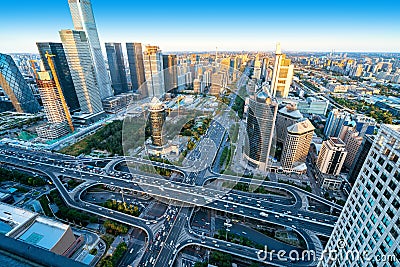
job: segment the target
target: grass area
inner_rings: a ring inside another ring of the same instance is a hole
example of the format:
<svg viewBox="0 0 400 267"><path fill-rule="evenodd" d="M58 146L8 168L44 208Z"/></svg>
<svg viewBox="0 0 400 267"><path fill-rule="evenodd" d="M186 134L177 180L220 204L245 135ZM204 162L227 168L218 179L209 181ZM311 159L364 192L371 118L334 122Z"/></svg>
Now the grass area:
<svg viewBox="0 0 400 267"><path fill-rule="evenodd" d="M123 155L122 140L122 135L123 121L115 121L108 124L101 128L95 133L68 147L62 149L60 152L66 154L77 156L81 154L89 155L94 149L99 150L107 151L112 155Z"/></svg>
<svg viewBox="0 0 400 267"><path fill-rule="evenodd" d="M71 208L66 205L62 199L61 196L58 191L54 190L52 191L51 191L49 195L48 195L51 202L51 203L55 203L58 207L59 209L57 213L56 214L57 217L79 225L85 226L89 223L94 223L98 221L98 220L96 216L87 215L89 214L83 212L76 209Z"/></svg>
<svg viewBox="0 0 400 267"><path fill-rule="evenodd" d="M220 229L213 237L222 240L226 240L233 243L238 244L245 246L254 248L259 249L264 249L264 245L256 243L252 241L248 238L244 236L242 236L228 232L224 229Z"/></svg>
<svg viewBox="0 0 400 267"><path fill-rule="evenodd" d="M126 243L122 242L116 247L116 248L111 256L107 256L100 261L99 264L100 267L113 267L118 266L118 264L124 254L127 250L128 249Z"/></svg>
<svg viewBox="0 0 400 267"><path fill-rule="evenodd" d="M111 234L115 236L122 234L126 234L128 231L128 226L125 225L120 223L115 222L110 220L106 220L103 225L105 228L107 233Z"/></svg>
<svg viewBox="0 0 400 267"><path fill-rule="evenodd" d="M10 170L2 168L0 168L0 182L8 181L12 181L20 183L26 185L36 187L43 186L47 184L46 180L39 177L34 177L23 172L18 171L14 170Z"/></svg>
<svg viewBox="0 0 400 267"><path fill-rule="evenodd" d="M290 181L286 181L279 179L278 182L281 183L291 185L298 188L302 189L309 192L312 192L312 188L308 185L304 186L302 186Z"/></svg>
<svg viewBox="0 0 400 267"><path fill-rule="evenodd" d="M260 194L269 194L274 195L287 196L286 194L272 190L268 190L265 186L259 186L252 192ZM251 192L250 187L248 183L239 182L232 188L235 190L246 192Z"/></svg>
<svg viewBox="0 0 400 267"><path fill-rule="evenodd" d="M92 248L89 252L90 254L95 256L95 254L96 256L98 252L97 248Z"/></svg>
<svg viewBox="0 0 400 267"><path fill-rule="evenodd" d="M111 245L114 241L115 240L115 236L109 234L105 234L101 236L101 240L102 238L103 240L106 244L106 251L108 250Z"/></svg>
<svg viewBox="0 0 400 267"><path fill-rule="evenodd" d="M39 199L39 201L43 210L44 214L49 217L53 217L53 214L49 206L49 201L46 195L42 195Z"/></svg>
<svg viewBox="0 0 400 267"><path fill-rule="evenodd" d="M136 217L140 215L140 211L138 207L139 206L133 206L131 203L129 206L124 202L118 202L115 200L108 200L102 204L102 206L107 208L121 212L126 214L131 215Z"/></svg>
<svg viewBox="0 0 400 267"><path fill-rule="evenodd" d="M241 87L243 88L239 89L238 93L235 99L234 103L232 107L233 110L236 111L240 119L243 119L244 107L245 103L245 99L248 95L245 87Z"/></svg>
<svg viewBox="0 0 400 267"><path fill-rule="evenodd" d="M232 125L231 126L229 130L229 135L232 142L235 143L237 142L239 130L239 125L240 124L236 123Z"/></svg>

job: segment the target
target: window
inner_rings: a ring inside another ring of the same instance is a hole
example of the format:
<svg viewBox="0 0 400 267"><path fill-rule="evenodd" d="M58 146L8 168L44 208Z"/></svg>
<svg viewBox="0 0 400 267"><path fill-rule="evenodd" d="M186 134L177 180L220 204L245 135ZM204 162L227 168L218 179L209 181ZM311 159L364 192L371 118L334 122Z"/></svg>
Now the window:
<svg viewBox="0 0 400 267"><path fill-rule="evenodd" d="M390 181L389 186L391 190L395 191L396 189L396 184L392 181Z"/></svg>
<svg viewBox="0 0 400 267"><path fill-rule="evenodd" d="M377 208L376 206L375 210L374 210L377 215L380 216L381 212L381 211L378 206Z"/></svg>
<svg viewBox="0 0 400 267"><path fill-rule="evenodd" d="M376 186L379 190L382 190L383 186L382 183L378 182Z"/></svg>
<svg viewBox="0 0 400 267"><path fill-rule="evenodd" d="M385 161L381 156L378 161L378 162L382 167L383 165L385 162Z"/></svg>
<svg viewBox="0 0 400 267"><path fill-rule="evenodd" d="M391 173L393 169L393 166L392 165L388 163L385 168L389 173Z"/></svg>

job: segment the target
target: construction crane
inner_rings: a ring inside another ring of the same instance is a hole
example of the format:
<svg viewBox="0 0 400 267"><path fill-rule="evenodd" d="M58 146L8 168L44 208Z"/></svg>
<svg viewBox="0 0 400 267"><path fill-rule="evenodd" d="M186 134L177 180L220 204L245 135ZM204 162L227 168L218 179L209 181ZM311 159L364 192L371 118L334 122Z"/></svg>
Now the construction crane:
<svg viewBox="0 0 400 267"><path fill-rule="evenodd" d="M55 69L54 64L52 57L55 57L55 55L52 55L47 52L46 52L45 56L48 62L51 72L57 88L63 108L65 114L70 128L72 133L73 131L74 133L74 128L70 114L68 107L65 100L64 94L63 94L61 86L59 82L57 74Z"/></svg>

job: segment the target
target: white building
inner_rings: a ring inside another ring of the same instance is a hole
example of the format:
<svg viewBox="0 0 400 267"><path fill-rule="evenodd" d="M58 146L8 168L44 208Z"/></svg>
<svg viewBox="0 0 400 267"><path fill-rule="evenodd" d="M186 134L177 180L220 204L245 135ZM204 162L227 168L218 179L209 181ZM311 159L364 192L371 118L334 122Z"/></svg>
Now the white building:
<svg viewBox="0 0 400 267"><path fill-rule="evenodd" d="M294 69L294 65L292 64L290 59L287 59L285 54L282 54L281 50L280 43L278 43L276 49L276 54L273 72L271 84L271 91L273 96L284 98L288 97L290 86L292 82L293 78Z"/></svg>
<svg viewBox="0 0 400 267"><path fill-rule="evenodd" d="M382 125L380 130L369 152L358 177L335 227L327 245L323 260L319 263L319 267L376 266L376 267L397 266L400 258L400 169L400 126ZM330 257L327 252L337 250L336 258Z"/></svg>

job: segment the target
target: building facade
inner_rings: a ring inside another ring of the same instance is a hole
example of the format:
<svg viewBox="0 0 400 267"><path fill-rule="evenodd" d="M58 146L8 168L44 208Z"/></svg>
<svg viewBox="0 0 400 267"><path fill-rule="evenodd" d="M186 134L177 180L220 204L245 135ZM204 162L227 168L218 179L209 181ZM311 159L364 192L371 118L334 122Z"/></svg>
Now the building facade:
<svg viewBox="0 0 400 267"><path fill-rule="evenodd" d="M152 144L155 146L163 146L164 144L163 133L162 131L166 116L165 109L162 102L160 102L155 96L150 103L149 112L150 126L151 132Z"/></svg>
<svg viewBox="0 0 400 267"><path fill-rule="evenodd" d="M400 258L400 185L400 151L400 126L382 125L375 139L342 212L337 222L326 247L327 252L336 250L335 258L329 257L329 253L325 253L319 267L375 266L380 267L397 266Z"/></svg>
<svg viewBox="0 0 400 267"><path fill-rule="evenodd" d="M59 32L70 68L72 79L74 83L81 110L82 113L93 114L99 113L103 111L102 106L100 93L97 82L93 59L90 51L90 47L84 31L68 30L63 30Z"/></svg>
<svg viewBox="0 0 400 267"><path fill-rule="evenodd" d="M46 57L46 53L54 56L53 58L54 66L58 79L62 89L65 100L66 101L70 111L73 112L80 110L79 100L78 99L68 63L62 43L41 42L36 44L44 67L46 71L51 71L51 70Z"/></svg>
<svg viewBox="0 0 400 267"><path fill-rule="evenodd" d="M105 62L102 51L95 20L92 8L91 0L68 0L69 5L73 23L74 25L74 29L78 31L84 31L86 35L88 41L89 47L93 60L94 68L101 99L108 97L113 95L109 77L107 71Z"/></svg>
<svg viewBox="0 0 400 267"><path fill-rule="evenodd" d="M133 93L139 90L142 97L147 97L147 88L143 88L146 80L145 77L144 64L143 60L142 43L126 43L127 54L131 80Z"/></svg>
<svg viewBox="0 0 400 267"><path fill-rule="evenodd" d="M329 114L324 131L324 135L327 137L339 137L342 127L345 122L350 120L350 114L343 110L335 109L333 109Z"/></svg>
<svg viewBox="0 0 400 267"><path fill-rule="evenodd" d="M323 142L316 164L319 170L322 174L335 175L333 176L339 175L345 160L347 153L345 143L337 137L332 137L327 140Z"/></svg>
<svg viewBox="0 0 400 267"><path fill-rule="evenodd" d="M299 122L303 119L303 115L297 109L295 104L289 104L284 107L278 110L276 122L276 131L277 141L283 143L285 142L288 127L293 125Z"/></svg>
<svg viewBox="0 0 400 267"><path fill-rule="evenodd" d="M307 119L288 127L287 132L285 143L282 151L281 164L283 168L287 169L291 169L297 167L303 163L305 163L310 147L315 128L310 121Z"/></svg>
<svg viewBox="0 0 400 267"><path fill-rule="evenodd" d="M168 92L178 87L178 81L177 60L177 56L175 55L163 55L163 64L164 72L165 88L165 92Z"/></svg>
<svg viewBox="0 0 400 267"><path fill-rule="evenodd" d="M247 126L246 126L248 141L244 148L244 157L250 165L263 171L267 171L269 167L269 159L271 150L274 146L273 142L275 133L275 122L277 113L278 105L268 96L266 92L262 91L255 96L249 98L247 117Z"/></svg>
<svg viewBox="0 0 400 267"><path fill-rule="evenodd" d="M365 135L358 151L349 172L347 180L348 180L350 184L354 184L368 155L369 151L371 148L374 140L374 136L370 135Z"/></svg>
<svg viewBox="0 0 400 267"><path fill-rule="evenodd" d="M271 89L272 95L277 97L284 98L288 97L291 84L293 79L294 67L290 59L287 59L285 54L282 54L280 45L278 42L276 49L275 56L275 60L272 78L271 85Z"/></svg>
<svg viewBox="0 0 400 267"><path fill-rule="evenodd" d="M364 139L360 136L358 132L354 130L349 130L351 131L347 131L343 140L346 146L346 149L348 153L345 160L344 165L345 167L349 169L352 165L356 157L358 151L360 147L363 140Z"/></svg>
<svg viewBox="0 0 400 267"><path fill-rule="evenodd" d="M126 93L129 91L126 72L121 43L106 43L105 45L110 75L111 77L112 86L115 96L122 93Z"/></svg>
<svg viewBox="0 0 400 267"><path fill-rule="evenodd" d="M41 110L38 102L35 97L32 91L25 80L11 56L4 54L0 54L0 86L10 100L15 110L20 113L36 113Z"/></svg>
<svg viewBox="0 0 400 267"><path fill-rule="evenodd" d="M147 46L143 54L144 67L146 80L147 90L147 96L154 96L159 98L165 94L164 76L163 69L163 60L161 51L158 46Z"/></svg>

